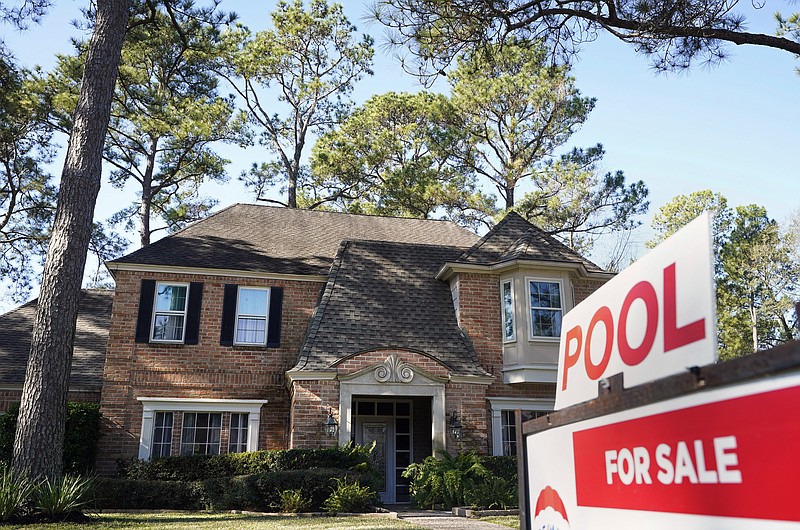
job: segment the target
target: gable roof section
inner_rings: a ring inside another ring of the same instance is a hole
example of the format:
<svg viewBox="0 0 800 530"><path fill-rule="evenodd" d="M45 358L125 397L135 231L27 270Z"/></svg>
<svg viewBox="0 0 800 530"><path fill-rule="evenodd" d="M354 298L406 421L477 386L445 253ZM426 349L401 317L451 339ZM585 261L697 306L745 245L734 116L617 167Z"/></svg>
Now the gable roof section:
<svg viewBox="0 0 800 530"><path fill-rule="evenodd" d="M583 265L588 272L605 273L604 270L526 220L514 211L508 214L484 236L454 262L457 264L492 265L515 260L529 260L536 261L565 262Z"/></svg>
<svg viewBox="0 0 800 530"><path fill-rule="evenodd" d="M70 386L100 388L102 384L104 362L109 330L114 291L102 290L81 290L70 380ZM23 385L30 350L32 330L38 299L36 299L0 316L0 384L9 385Z"/></svg>
<svg viewBox="0 0 800 530"><path fill-rule="evenodd" d="M470 246L477 240L477 236L448 221L384 217L291 209L257 205L236 204L169 236L119 259L109 262L109 268L118 268L127 264L186 267L212 269L232 269L244 271L308 275L327 275L340 243L347 239L416 243L437 245Z"/></svg>
<svg viewBox="0 0 800 530"><path fill-rule="evenodd" d="M290 371L311 370L330 370L336 361L360 353L378 349L400 349L420 352L441 362L448 367L453 375L488 376L481 367L471 343L457 323L448 284L435 279L435 274L443 262L456 259L463 251L463 247L453 247L365 241L344 241L340 248L333 265L317 311L311 323L296 366Z"/></svg>

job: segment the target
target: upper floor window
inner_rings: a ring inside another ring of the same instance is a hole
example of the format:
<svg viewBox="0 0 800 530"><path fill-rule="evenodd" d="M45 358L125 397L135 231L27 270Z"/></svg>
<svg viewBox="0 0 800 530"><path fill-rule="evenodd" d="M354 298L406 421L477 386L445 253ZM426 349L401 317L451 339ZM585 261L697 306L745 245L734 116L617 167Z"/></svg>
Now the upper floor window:
<svg viewBox="0 0 800 530"><path fill-rule="evenodd" d="M513 289L513 280L506 280L501 283L502 308L503 328L503 336L505 342L510 342L516 340L515 333L514 302Z"/></svg>
<svg viewBox="0 0 800 530"><path fill-rule="evenodd" d="M156 287L155 302L155 308L153 312L152 341L182 342L184 338L188 297L188 284L178 284L158 283Z"/></svg>
<svg viewBox="0 0 800 530"><path fill-rule="evenodd" d="M531 338L556 338L560 337L563 311L562 284L560 280L550 280L528 279L530 297L529 300L531 315L530 328Z"/></svg>
<svg viewBox="0 0 800 530"><path fill-rule="evenodd" d="M453 303L453 305L457 321L460 325L459 293L458 283L453 283L451 288L451 292Z"/></svg>
<svg viewBox="0 0 800 530"><path fill-rule="evenodd" d="M267 341L267 326L269 302L269 289L263 288L239 287L237 306L235 344L249 344L264 345Z"/></svg>

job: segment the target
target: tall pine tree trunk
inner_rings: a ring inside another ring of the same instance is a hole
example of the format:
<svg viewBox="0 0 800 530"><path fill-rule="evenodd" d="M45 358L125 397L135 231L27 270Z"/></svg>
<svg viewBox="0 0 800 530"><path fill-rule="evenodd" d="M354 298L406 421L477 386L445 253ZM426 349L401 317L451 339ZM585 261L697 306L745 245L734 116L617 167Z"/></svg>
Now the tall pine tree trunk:
<svg viewBox="0 0 800 530"><path fill-rule="evenodd" d="M56 478L61 474L68 385L80 290L92 226L95 204L101 181L102 151L120 59L122 45L130 14L131 0L97 0L96 22L89 48L60 185L57 209L44 270L14 445L13 468L34 477Z"/></svg>

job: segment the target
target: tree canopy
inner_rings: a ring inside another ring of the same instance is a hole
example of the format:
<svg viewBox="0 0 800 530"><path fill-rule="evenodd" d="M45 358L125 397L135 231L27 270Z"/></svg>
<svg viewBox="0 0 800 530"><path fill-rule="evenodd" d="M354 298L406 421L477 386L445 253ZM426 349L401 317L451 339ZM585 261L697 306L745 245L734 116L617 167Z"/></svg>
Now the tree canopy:
<svg viewBox="0 0 800 530"><path fill-rule="evenodd" d="M713 213L712 229L714 242L718 337L721 358L728 358L771 347L798 337L797 323L793 321L794 304L800 292L800 234L792 223L782 230L777 222L768 217L766 209L754 204L730 208L725 197L708 189L685 195L677 196L659 210L651 223L657 234L647 245L653 246L705 211Z"/></svg>
<svg viewBox="0 0 800 530"><path fill-rule="evenodd" d="M312 0L306 10L301 0L280 1L272 15L273 29L252 33L242 26L226 34L227 52L219 57L218 70L232 86L245 103L251 124L259 131L258 142L276 156L273 160L257 165L242 177L259 198L266 189L277 184L284 184L287 195L286 206L294 208L298 206L297 199L307 181L308 171L303 165L303 153L310 136L324 133L346 116L352 104L348 98L358 80L372 74L373 40L368 35L356 36L356 27L347 20L340 4L328 4L326 0Z"/></svg>
<svg viewBox="0 0 800 530"><path fill-rule="evenodd" d="M764 46L800 55L800 43L796 29L796 18L787 17L787 23L777 35L749 32L739 0L689 0L682 2L651 2L635 0L616 0L612 2L591 0L377 0L374 6L374 17L389 28L391 41L397 45L407 46L414 60L408 67L416 66L421 74L441 74L456 56L482 48L491 43L502 43L511 38L527 41L540 41L561 55L569 55L576 52L582 44L594 40L600 32L608 32L651 58L656 68L666 70L686 68L696 61L717 62L726 56L726 44ZM751 6L764 8L765 3Z"/></svg>
<svg viewBox="0 0 800 530"><path fill-rule="evenodd" d="M136 183L138 198L113 216L112 220L138 232L140 246L148 245L154 232L166 229L172 231L206 215L218 201L200 195L200 186L206 181L225 182L228 178L224 168L227 161L213 151L211 143L228 141L244 142L243 119L237 118L232 98L220 98L211 65L219 45L219 29L193 17L191 9L171 15L156 11L147 24L138 25L129 31L125 41L103 156L112 166L110 183L121 190L131 181ZM45 79L43 90L51 106L54 123L66 133L72 127L71 120L80 85L87 43L76 43L80 54L71 56L59 55L56 70ZM161 219L161 224L152 224L154 218Z"/></svg>

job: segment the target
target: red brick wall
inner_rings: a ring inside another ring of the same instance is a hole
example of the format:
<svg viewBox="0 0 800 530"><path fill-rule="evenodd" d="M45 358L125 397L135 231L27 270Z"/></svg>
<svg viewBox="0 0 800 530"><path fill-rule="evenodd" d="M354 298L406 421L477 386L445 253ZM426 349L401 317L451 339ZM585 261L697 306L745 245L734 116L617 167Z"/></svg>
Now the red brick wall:
<svg viewBox="0 0 800 530"><path fill-rule="evenodd" d="M581 279L579 280L573 280L574 304L576 305L584 300L600 287L607 282L604 280L597 280Z"/></svg>
<svg viewBox="0 0 800 530"><path fill-rule="evenodd" d="M327 418L329 409L338 423L342 425L338 414L339 406L339 381L333 380L323 381L295 381L292 386L292 406L290 444L291 448L308 448L333 447L337 445L338 438L325 436L323 432L323 423Z"/></svg>
<svg viewBox="0 0 800 530"><path fill-rule="evenodd" d="M284 372L293 366L322 287L323 282L309 282L179 274L161 274L118 271L116 279L116 286L101 402L104 424L97 470L102 473L115 472L117 458L128 459L137 455L142 411L137 397L249 399L265 399L269 402L262 409L259 449L287 448L290 402L284 379ZM199 345L146 344L134 342L141 283L142 278L162 281L204 282ZM226 283L254 286L282 287L284 291L281 331L281 344L279 348L229 347L219 345L224 287Z"/></svg>
<svg viewBox="0 0 800 530"><path fill-rule="evenodd" d="M395 354L399 361L410 363L434 376L444 377L448 377L449 373L448 369L439 362L430 357L418 353L399 350L379 350L361 354L347 359L336 365L337 370L339 374L348 375L368 367L382 364L390 355Z"/></svg>

